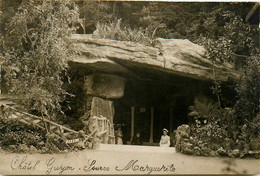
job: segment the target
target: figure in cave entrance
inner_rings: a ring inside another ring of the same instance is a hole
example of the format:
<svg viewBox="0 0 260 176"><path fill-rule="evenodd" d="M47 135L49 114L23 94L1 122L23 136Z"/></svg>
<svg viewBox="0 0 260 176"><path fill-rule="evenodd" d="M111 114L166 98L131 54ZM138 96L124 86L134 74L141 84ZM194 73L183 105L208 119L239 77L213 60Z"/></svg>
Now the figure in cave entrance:
<svg viewBox="0 0 260 176"><path fill-rule="evenodd" d="M161 137L160 143L160 147L170 147L170 137L166 134L169 132L165 127L163 130L163 135Z"/></svg>
<svg viewBox="0 0 260 176"><path fill-rule="evenodd" d="M139 132L137 132L135 137L134 138L132 142L132 145L143 145L143 141Z"/></svg>
<svg viewBox="0 0 260 176"><path fill-rule="evenodd" d="M115 134L116 144L119 145L123 145L123 139L122 141L123 133L121 129L121 125L119 123L117 126L117 131L116 129Z"/></svg>

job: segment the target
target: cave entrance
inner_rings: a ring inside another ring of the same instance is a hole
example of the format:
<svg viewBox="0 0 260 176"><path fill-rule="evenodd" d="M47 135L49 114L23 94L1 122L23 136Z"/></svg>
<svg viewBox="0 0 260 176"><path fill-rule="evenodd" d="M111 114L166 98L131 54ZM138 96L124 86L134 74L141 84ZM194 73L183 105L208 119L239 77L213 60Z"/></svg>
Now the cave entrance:
<svg viewBox="0 0 260 176"><path fill-rule="evenodd" d="M124 144L130 144L137 132L139 132L143 141L143 145L159 145L160 138L162 134L162 129L166 127L169 131L169 135L173 135L173 131L180 125L188 123L189 106L193 104L194 96L206 91L202 87L209 87L204 85L201 81L180 77L176 77L167 79L148 80L142 81L134 79L129 79L126 84L124 97L115 101L114 102L115 109L114 124L121 124L121 128L124 136L123 139Z"/></svg>

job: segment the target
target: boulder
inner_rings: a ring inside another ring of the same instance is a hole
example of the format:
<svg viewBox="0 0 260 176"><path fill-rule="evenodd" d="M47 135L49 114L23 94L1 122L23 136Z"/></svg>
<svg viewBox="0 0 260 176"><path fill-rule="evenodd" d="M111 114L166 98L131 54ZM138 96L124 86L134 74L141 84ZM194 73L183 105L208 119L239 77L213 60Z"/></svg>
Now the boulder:
<svg viewBox="0 0 260 176"><path fill-rule="evenodd" d="M149 70L153 73L164 73L202 80L212 80L214 76L212 71L213 65L218 73L218 79L222 81L226 81L230 78L238 79L239 73L234 70L234 66L220 63L214 64L205 57L206 50L203 47L193 43L188 40L176 39L169 39L157 38L153 47L134 42L124 41L119 41L107 39L101 39L93 38L92 35L75 34L70 38L74 43L74 49L82 53L83 54L78 57L71 59L71 62L93 68L93 70L98 70L110 73L118 73L131 75L135 75L140 71Z"/></svg>
<svg viewBox="0 0 260 176"><path fill-rule="evenodd" d="M181 152L185 151L186 154L192 154L192 147L191 149L192 144L188 142L190 141L189 137L190 139L190 127L187 125L182 125L178 127L176 131L176 146L175 144L176 150Z"/></svg>
<svg viewBox="0 0 260 176"><path fill-rule="evenodd" d="M99 97L111 99L115 99L120 98L124 96L124 92L125 84L126 80L122 77L110 74L92 74L94 75L87 76L86 79L84 87L85 87L86 93L86 94Z"/></svg>

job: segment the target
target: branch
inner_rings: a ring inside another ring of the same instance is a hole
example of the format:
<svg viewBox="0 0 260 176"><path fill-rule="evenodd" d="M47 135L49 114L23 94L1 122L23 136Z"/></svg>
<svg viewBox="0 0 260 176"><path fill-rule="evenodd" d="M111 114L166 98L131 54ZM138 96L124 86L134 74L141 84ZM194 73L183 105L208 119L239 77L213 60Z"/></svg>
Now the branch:
<svg viewBox="0 0 260 176"><path fill-rule="evenodd" d="M234 53L230 53L234 56L240 57L249 58L251 56L241 55Z"/></svg>

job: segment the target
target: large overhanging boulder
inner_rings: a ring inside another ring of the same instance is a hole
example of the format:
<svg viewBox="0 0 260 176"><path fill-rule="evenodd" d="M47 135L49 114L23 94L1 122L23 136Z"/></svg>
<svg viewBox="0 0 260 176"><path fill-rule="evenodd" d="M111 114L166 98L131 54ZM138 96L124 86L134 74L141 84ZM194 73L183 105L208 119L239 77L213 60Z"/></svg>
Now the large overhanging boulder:
<svg viewBox="0 0 260 176"><path fill-rule="evenodd" d="M154 47L146 46L135 42L121 41L106 39L98 39L90 35L74 34L71 38L74 43L75 49L80 51L81 55L71 60L73 63L77 63L82 65L100 70L103 72L114 73L118 73L132 75L137 75L139 70L146 70L150 72L165 73L202 80L212 80L214 77L219 80L226 81L229 79L237 79L239 75L233 68L232 66L220 63L214 64L205 57L206 50L203 47L193 43L188 40L176 39L170 39L156 38ZM215 71L213 75L213 67Z"/></svg>

